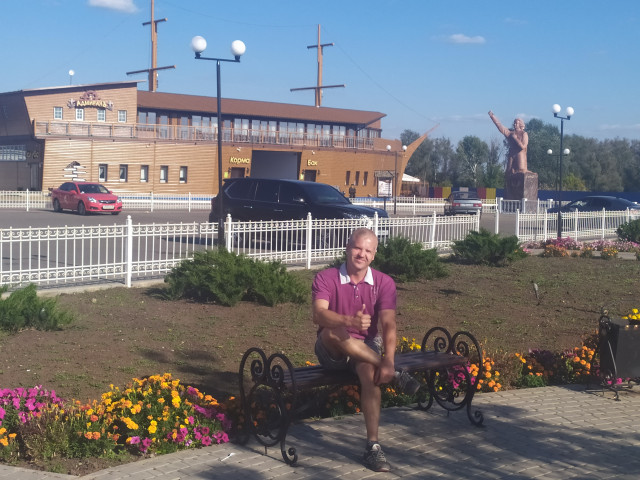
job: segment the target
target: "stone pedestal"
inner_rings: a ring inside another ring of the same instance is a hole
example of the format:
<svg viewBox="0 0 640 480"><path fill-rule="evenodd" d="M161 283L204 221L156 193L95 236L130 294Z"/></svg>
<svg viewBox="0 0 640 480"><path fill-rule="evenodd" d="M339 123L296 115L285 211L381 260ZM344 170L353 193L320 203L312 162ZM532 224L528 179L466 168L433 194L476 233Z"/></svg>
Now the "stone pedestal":
<svg viewBox="0 0 640 480"><path fill-rule="evenodd" d="M524 198L530 201L534 201L538 199L538 177L537 173L531 172L527 172L523 173L516 173L506 176L505 181L505 199L510 200L520 200Z"/></svg>

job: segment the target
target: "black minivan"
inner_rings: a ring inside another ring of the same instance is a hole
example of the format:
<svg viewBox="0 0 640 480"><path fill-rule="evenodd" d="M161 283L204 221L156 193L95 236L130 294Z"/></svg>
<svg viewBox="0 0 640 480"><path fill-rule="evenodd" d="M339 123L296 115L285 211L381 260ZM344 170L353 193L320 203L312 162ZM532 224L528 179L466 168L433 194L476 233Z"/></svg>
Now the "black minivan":
<svg viewBox="0 0 640 480"><path fill-rule="evenodd" d="M387 211L381 209L354 205L335 188L326 184L304 181L281 179L264 179L248 177L226 179L221 192L225 218L229 213L234 220L247 221L272 220L297 220L306 218L309 212L314 219L329 219L344 218L348 219L373 218L375 213L380 217L388 217ZM209 222L217 222L221 213L218 197L213 197Z"/></svg>

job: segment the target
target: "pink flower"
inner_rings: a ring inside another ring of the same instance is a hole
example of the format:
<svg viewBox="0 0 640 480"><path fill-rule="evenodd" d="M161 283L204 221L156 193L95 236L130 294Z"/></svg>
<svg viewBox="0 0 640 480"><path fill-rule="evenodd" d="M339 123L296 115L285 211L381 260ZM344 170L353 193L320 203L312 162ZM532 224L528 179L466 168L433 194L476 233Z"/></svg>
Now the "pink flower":
<svg viewBox="0 0 640 480"><path fill-rule="evenodd" d="M202 445L205 446L209 446L212 444L212 440L211 437L207 436L206 436L202 438Z"/></svg>

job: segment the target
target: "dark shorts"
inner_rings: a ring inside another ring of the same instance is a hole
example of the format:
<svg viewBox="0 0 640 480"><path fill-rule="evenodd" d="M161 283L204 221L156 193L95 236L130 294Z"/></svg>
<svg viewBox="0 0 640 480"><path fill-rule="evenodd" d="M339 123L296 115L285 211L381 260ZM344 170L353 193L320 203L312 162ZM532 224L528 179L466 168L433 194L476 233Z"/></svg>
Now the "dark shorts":
<svg viewBox="0 0 640 480"><path fill-rule="evenodd" d="M315 346L315 353L321 366L329 370L344 370L348 369L355 373L355 362L350 361L350 357L346 356L335 360L326 349L319 336L318 335ZM373 338L365 341L366 345L379 355L382 355L382 339L379 335Z"/></svg>

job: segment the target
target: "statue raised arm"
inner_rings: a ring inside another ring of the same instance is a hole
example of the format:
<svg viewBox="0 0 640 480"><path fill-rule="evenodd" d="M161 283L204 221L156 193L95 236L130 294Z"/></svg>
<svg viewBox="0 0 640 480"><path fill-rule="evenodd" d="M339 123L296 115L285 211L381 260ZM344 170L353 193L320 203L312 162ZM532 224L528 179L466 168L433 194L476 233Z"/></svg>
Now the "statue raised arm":
<svg viewBox="0 0 640 480"><path fill-rule="evenodd" d="M506 137L509 147L505 173L509 175L513 173L524 173L529 171L527 167L527 157L528 135L525 131L525 123L517 117L514 121L512 130L503 126L493 112L489 111L488 113L493 122L501 133Z"/></svg>

